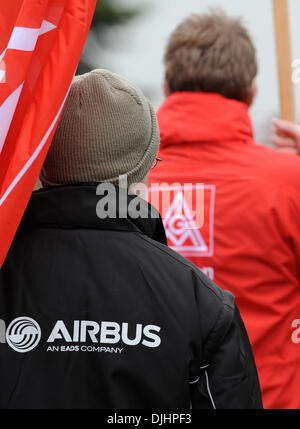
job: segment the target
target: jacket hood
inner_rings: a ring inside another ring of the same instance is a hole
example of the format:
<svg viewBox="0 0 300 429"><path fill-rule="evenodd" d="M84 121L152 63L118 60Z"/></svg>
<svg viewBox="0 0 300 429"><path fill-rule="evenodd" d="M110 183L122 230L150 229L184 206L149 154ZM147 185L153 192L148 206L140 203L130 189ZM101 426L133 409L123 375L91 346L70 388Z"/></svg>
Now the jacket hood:
<svg viewBox="0 0 300 429"><path fill-rule="evenodd" d="M161 149L169 145L188 143L210 142L214 143L223 142L234 142L253 143L253 130L250 118L248 114L248 107L246 103L226 98L218 94L194 92L178 92L171 95L167 98L157 112L161 136Z"/></svg>

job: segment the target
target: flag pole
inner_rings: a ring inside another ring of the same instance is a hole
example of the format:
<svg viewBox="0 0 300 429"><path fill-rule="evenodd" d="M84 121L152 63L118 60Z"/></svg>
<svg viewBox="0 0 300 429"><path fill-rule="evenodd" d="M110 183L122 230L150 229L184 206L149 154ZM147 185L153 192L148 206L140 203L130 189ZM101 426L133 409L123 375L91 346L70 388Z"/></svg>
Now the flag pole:
<svg viewBox="0 0 300 429"><path fill-rule="evenodd" d="M292 61L290 37L289 12L288 0L273 0L273 8L275 32L276 47L279 85L280 96L281 118L294 123L296 119L295 114L295 107L294 92L292 78Z"/></svg>

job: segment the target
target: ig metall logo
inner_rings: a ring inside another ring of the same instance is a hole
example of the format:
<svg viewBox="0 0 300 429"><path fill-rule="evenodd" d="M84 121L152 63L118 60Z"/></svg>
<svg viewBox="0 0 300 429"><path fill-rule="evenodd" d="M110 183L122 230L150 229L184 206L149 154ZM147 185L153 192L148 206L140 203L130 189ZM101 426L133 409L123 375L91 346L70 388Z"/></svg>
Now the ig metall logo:
<svg viewBox="0 0 300 429"><path fill-rule="evenodd" d="M6 333L6 342L11 348L17 352L21 353L25 353L30 351L34 349L38 344L41 338L41 330L39 325L36 321L31 318L22 316L15 319L11 322L7 328Z"/></svg>

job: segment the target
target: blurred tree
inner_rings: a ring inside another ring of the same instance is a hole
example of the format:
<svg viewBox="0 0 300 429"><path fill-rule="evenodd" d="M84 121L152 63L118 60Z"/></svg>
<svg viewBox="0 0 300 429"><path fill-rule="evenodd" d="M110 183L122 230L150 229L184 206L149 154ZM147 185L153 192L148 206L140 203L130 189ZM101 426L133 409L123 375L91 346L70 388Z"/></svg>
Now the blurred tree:
<svg viewBox="0 0 300 429"><path fill-rule="evenodd" d="M77 74L81 74L89 71L94 68L99 67L99 59L101 46L105 46L112 42L109 39L108 34L113 26L125 24L126 23L135 17L140 13L140 9L135 9L122 6L120 4L123 0L98 0L97 3L94 16L88 38L77 70ZM96 54L98 50L98 55Z"/></svg>

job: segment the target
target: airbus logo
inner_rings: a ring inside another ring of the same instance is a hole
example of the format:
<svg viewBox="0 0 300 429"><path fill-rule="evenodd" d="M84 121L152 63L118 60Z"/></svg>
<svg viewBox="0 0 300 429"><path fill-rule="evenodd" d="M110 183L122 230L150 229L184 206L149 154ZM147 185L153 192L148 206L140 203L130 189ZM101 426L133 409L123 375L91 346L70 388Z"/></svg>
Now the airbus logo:
<svg viewBox="0 0 300 429"><path fill-rule="evenodd" d="M155 325L131 324L125 322L121 323L106 321L99 322L84 320L75 320L67 322L61 320L57 320L49 332L45 332L44 338L47 351L88 351L111 352L120 352L125 350L119 346L136 346L141 345L147 348L156 348L160 346L161 342L160 333L161 327ZM19 353L24 353L32 351L40 342L42 334L40 325L33 319L29 317L23 316L12 320L6 330L6 324L4 320L0 319L0 343L6 343L10 348Z"/></svg>
<svg viewBox="0 0 300 429"><path fill-rule="evenodd" d="M28 317L20 317L13 320L9 325L6 332L6 341L9 346L14 350L20 353L25 353L30 351L34 349L38 344L41 338L41 331L40 327L36 321Z"/></svg>

